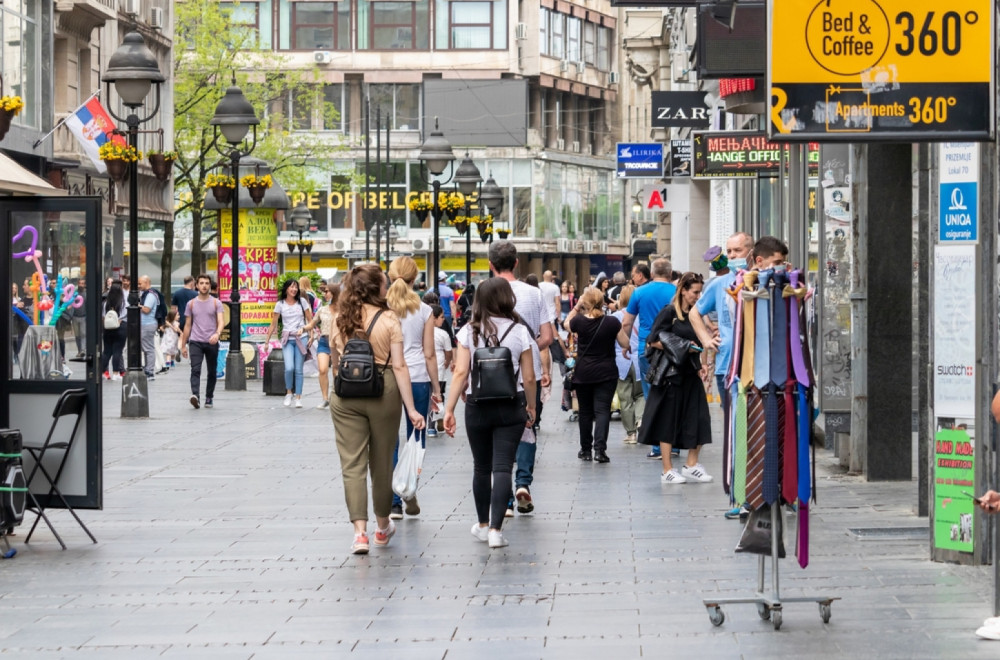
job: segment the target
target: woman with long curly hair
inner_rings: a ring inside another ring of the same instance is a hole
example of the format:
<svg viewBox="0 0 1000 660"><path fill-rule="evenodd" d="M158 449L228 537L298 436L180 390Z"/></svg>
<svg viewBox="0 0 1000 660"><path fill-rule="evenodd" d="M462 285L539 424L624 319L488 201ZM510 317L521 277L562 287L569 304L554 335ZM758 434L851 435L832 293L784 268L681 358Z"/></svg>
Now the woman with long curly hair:
<svg viewBox="0 0 1000 660"><path fill-rule="evenodd" d="M424 430L424 417L415 409L408 370L404 357L403 334L399 319L386 303L387 280L377 264L358 264L343 279L337 317L330 339L333 363L336 369L347 342L354 338L365 338L370 343L384 383L382 396L377 398L342 398L332 393L330 407L341 464L346 503L354 527L353 554L367 554L370 545L367 533L368 509L367 472L371 473L371 496L377 524L373 543L378 547L385 547L396 530L390 517L392 502L392 455L396 444L402 406L405 406L410 424L417 430Z"/></svg>
<svg viewBox="0 0 1000 660"><path fill-rule="evenodd" d="M277 328L279 320L282 322L281 341L284 364L284 373L286 388L286 395L284 399L284 406L289 407L294 402L296 408L302 408L301 396L304 382L303 367L308 349L308 334L304 327L312 321L312 311L307 300L302 297L298 282L291 278L283 283L278 302L275 305L270 326L267 333L265 344L269 343Z"/></svg>
<svg viewBox="0 0 1000 660"><path fill-rule="evenodd" d="M454 374L445 410L444 424L446 433L453 437L457 427L454 412L459 398L463 392L467 395L465 410L465 426L474 461L472 486L478 520L472 527L472 535L480 541L488 542L490 549L508 545L500 530L512 495L511 472L517 449L526 428L531 428L535 418L536 382L532 352L533 337L514 309L515 297L509 282L499 276L483 281L476 289L470 321L458 332ZM508 347L517 377L515 398L508 400L494 400L478 403L474 402L469 376L473 352L488 345Z"/></svg>
<svg viewBox="0 0 1000 660"><path fill-rule="evenodd" d="M417 412L426 418L431 407L437 410L441 402L434 337L435 324L430 305L423 303L413 289L413 284L420 273L412 258L404 256L393 260L389 268L388 276L391 283L386 296L388 306L400 320L403 337L404 358L409 372L412 395ZM390 517L397 520L403 518L403 500L395 493ZM415 516L421 512L415 496L406 501L406 514ZM416 431L407 419L407 439L413 432L424 447L426 442L426 431ZM393 455L393 466L398 460L398 443Z"/></svg>

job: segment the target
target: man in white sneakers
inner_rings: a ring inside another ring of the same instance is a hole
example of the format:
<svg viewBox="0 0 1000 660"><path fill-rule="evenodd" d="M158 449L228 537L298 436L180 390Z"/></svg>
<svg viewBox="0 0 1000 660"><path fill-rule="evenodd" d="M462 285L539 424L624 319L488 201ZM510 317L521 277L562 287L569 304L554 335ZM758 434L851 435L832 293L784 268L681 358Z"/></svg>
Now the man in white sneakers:
<svg viewBox="0 0 1000 660"><path fill-rule="evenodd" d="M198 296L188 301L185 312L186 321L179 344L182 355L190 360L191 374L190 380L192 395L189 402L197 410L201 405L199 398L201 370L203 358L207 363L208 372L207 377L205 407L212 408L217 375L219 348L219 339L224 326L222 302L210 295L212 282L208 275L202 274L197 279Z"/></svg>

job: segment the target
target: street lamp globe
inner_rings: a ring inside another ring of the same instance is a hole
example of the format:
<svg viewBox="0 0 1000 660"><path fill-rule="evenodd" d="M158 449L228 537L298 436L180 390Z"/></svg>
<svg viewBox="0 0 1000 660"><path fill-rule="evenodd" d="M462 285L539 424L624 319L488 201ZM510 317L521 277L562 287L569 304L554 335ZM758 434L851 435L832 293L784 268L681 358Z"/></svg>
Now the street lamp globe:
<svg viewBox="0 0 1000 660"><path fill-rule="evenodd" d="M467 152L455 174L454 179L458 186L460 192L466 196L472 194L483 180L480 172Z"/></svg>
<svg viewBox="0 0 1000 660"><path fill-rule="evenodd" d="M160 71L156 58L139 33L133 30L125 35L122 43L109 59L108 67L103 77L104 83L113 83L122 102L126 107L135 108L142 106L153 83L160 84L166 79Z"/></svg>
<svg viewBox="0 0 1000 660"><path fill-rule="evenodd" d="M504 194L491 175L483 185L482 191L480 194L480 203L493 215L498 216L502 211L504 203Z"/></svg>
<svg viewBox="0 0 1000 660"><path fill-rule="evenodd" d="M295 231L302 233L307 231L312 221L312 214L304 202L300 202L292 211L290 215Z"/></svg>
<svg viewBox="0 0 1000 660"><path fill-rule="evenodd" d="M210 124L218 127L226 141L233 146L240 144L244 139L252 126L256 127L259 123L252 105L246 98L240 88L236 84L231 85L217 106Z"/></svg>
<svg viewBox="0 0 1000 660"><path fill-rule="evenodd" d="M439 129L435 118L435 129L424 142L421 147L419 159L424 162L432 175L437 176L441 175L449 164L453 162L455 158L450 144Z"/></svg>

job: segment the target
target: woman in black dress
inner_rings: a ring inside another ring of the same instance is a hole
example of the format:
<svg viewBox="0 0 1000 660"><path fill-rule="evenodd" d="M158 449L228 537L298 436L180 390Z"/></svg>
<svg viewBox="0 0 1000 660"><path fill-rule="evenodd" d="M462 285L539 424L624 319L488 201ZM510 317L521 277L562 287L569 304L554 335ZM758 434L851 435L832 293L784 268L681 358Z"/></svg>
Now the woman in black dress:
<svg viewBox="0 0 1000 660"><path fill-rule="evenodd" d="M692 345L676 376L671 376L664 385L651 387L639 431L639 442L649 445L659 445L662 452L663 472L661 476L661 483L674 484L690 481L711 482L712 478L698 461L701 446L711 442L710 415L701 374L700 343L687 315L701 295L703 280L701 275L689 272L681 277L673 303L662 310L655 320L647 341L647 348L663 349L661 343L655 339L663 332L672 333L683 339L691 341ZM673 467L670 452L672 448L688 450L686 464L679 471Z"/></svg>

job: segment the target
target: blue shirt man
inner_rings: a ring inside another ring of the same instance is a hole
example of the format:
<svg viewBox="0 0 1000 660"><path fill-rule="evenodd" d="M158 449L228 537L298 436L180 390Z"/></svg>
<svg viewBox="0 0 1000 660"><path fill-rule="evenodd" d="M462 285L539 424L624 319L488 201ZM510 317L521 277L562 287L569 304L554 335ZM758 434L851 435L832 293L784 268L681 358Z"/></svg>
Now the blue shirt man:
<svg viewBox="0 0 1000 660"><path fill-rule="evenodd" d="M665 257L654 260L651 268L652 280L638 288L633 294L627 306L618 340L625 356L629 351L629 340L636 318L638 318L639 366L644 394L648 399L649 387L644 377L649 365L645 357L645 349L646 339L659 312L672 301L677 289L669 280L672 270L671 263Z"/></svg>

